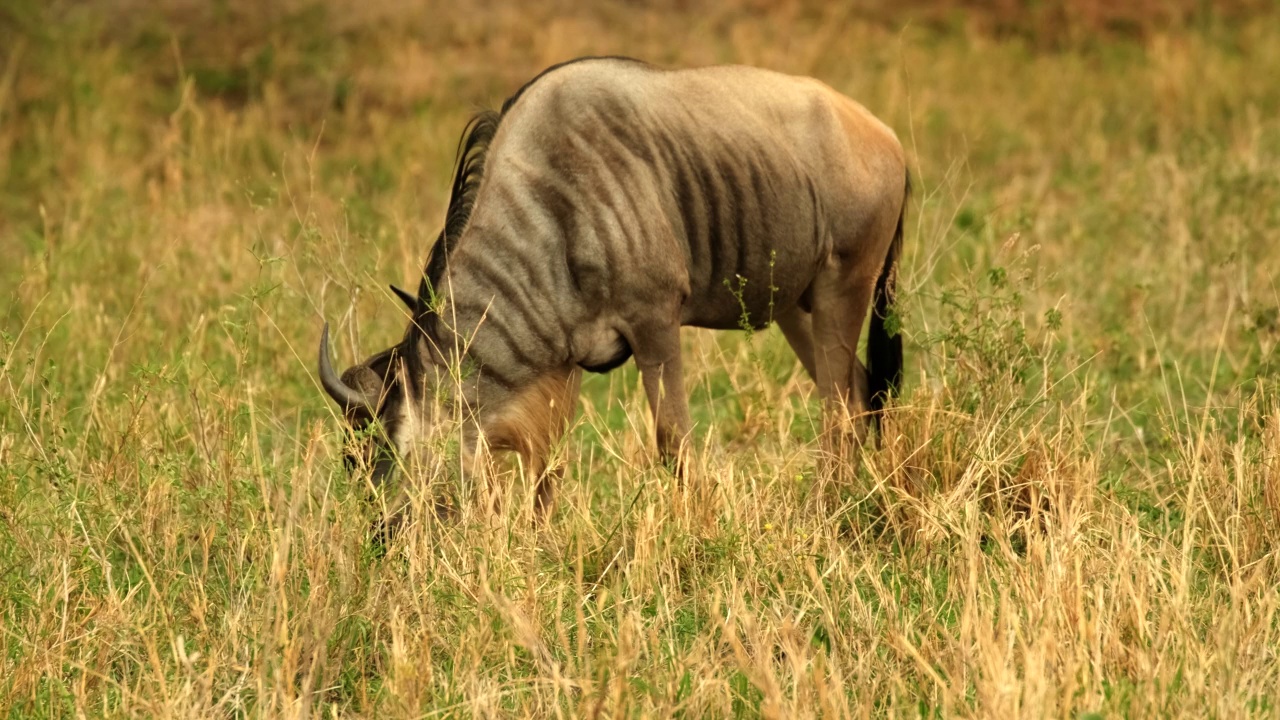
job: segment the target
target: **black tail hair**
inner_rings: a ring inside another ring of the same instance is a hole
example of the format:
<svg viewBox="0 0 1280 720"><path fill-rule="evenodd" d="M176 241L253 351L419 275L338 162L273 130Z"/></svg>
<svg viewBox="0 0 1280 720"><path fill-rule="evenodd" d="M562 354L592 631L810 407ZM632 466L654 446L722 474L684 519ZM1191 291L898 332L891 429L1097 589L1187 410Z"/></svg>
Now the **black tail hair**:
<svg viewBox="0 0 1280 720"><path fill-rule="evenodd" d="M874 304L868 335L868 361L870 400L873 422L879 431L884 408L891 395L896 394L901 384L903 371L903 339L895 326L891 334L887 324L894 311L896 296L897 265L902 245L907 206L911 191L910 172L905 175L903 202L895 232L875 287Z"/></svg>

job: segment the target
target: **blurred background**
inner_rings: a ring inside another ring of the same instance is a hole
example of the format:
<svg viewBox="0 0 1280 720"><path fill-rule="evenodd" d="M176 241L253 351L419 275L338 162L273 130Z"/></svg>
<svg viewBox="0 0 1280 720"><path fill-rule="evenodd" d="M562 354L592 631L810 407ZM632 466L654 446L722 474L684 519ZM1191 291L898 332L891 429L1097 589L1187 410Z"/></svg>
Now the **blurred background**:
<svg viewBox="0 0 1280 720"><path fill-rule="evenodd" d="M164 265L172 271L151 278L148 292L162 294L200 267L200 298L175 293L156 313L191 314L214 305L251 270L285 281L290 291L313 294L263 265L264 259L288 257L303 276L320 256L349 299L374 268L378 281L414 277L440 220L457 136L471 111L494 106L546 65L583 54L628 54L661 64L747 63L821 78L865 104L898 131L913 158L926 206L915 248L933 248L929 274L950 267L944 245L973 259L986 253L985 243L949 245L943 234L955 229L995 242L1028 230L1066 253L1087 217L1111 214L1090 232L1105 250L1128 235L1149 194L1121 199L1104 190L1077 208L1100 178L1154 189L1179 180L1149 178L1132 162L1136 153L1163 152L1176 164L1203 142L1230 148L1273 140L1277 94L1265 68L1275 68L1273 3L1262 0L989 0L812 1L798 0L531 2L484 0L464 4L399 0L102 0L95 2L6 0L0 10L0 240L6 259L0 276L9 292L6 326L28 316L42 293L76 292L77 282L113 273L133 276ZM132 304L139 288L123 281L94 291L94 301L112 307ZM1081 280L1095 277L1096 263L1077 257ZM1106 209L1110 198L1128 204L1122 214ZM1153 241L1132 248L1142 264Z"/></svg>

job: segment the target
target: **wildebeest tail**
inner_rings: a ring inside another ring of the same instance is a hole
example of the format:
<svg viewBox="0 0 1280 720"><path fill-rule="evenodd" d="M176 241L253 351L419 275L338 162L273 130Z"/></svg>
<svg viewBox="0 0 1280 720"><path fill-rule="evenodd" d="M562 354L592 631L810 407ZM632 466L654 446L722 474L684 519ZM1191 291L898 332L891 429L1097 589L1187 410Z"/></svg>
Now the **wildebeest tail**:
<svg viewBox="0 0 1280 720"><path fill-rule="evenodd" d="M868 340L868 362L870 398L870 406L874 423L879 429L883 409L889 398L900 387L903 371L903 351L902 338L896 326L897 320L892 320L896 297L897 262L901 251L906 211L911 189L909 172L905 177L903 201L895 232L875 287L873 312L870 321Z"/></svg>

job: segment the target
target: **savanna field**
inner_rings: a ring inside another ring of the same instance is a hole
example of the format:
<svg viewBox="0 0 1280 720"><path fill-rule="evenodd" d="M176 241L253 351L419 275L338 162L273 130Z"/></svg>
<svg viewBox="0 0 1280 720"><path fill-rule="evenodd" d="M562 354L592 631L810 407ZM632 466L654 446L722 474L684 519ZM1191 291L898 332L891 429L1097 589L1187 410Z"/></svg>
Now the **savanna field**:
<svg viewBox="0 0 1280 720"><path fill-rule="evenodd" d="M416 4L391 0L4 2L0 4L0 714L12 718L417 717L1276 717L1280 715L1280 18L1266 3L1039 3L819 3L779 0ZM907 344L906 382L875 444L844 478L818 472L820 405L812 383L778 331L685 331L685 371L696 428L690 480L682 485L655 458L651 417L633 365L586 379L572 431L558 453L568 466L549 525L533 523L532 487L503 464L507 502L490 518L440 464L412 485L418 520L381 555L368 534L380 511L367 482L344 472L340 417L316 379L316 344L327 319L341 367L397 341L407 323L387 283L414 286L443 219L458 138L473 111L495 107L547 64L586 54L630 54L668 67L737 62L817 77L865 105L899 133L914 177L895 321ZM428 511L441 496L459 511L445 522Z"/></svg>

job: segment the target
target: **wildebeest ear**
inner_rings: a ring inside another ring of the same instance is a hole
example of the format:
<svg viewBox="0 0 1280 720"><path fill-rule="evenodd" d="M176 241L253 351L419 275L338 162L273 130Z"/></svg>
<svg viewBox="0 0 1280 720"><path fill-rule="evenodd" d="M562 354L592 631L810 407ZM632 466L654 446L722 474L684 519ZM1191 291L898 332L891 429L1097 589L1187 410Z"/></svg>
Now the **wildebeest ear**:
<svg viewBox="0 0 1280 720"><path fill-rule="evenodd" d="M421 310L423 304L421 300L408 292L392 284L389 287L413 314L417 315Z"/></svg>
<svg viewBox="0 0 1280 720"><path fill-rule="evenodd" d="M365 364L360 364L350 367L342 373L341 379L347 385L368 397L378 399L384 388L383 380L374 369Z"/></svg>
<svg viewBox="0 0 1280 720"><path fill-rule="evenodd" d="M380 390L385 385L395 382L395 366L398 356L398 347L394 346L368 357L360 366L369 374L364 377L369 378L368 382L376 382Z"/></svg>

